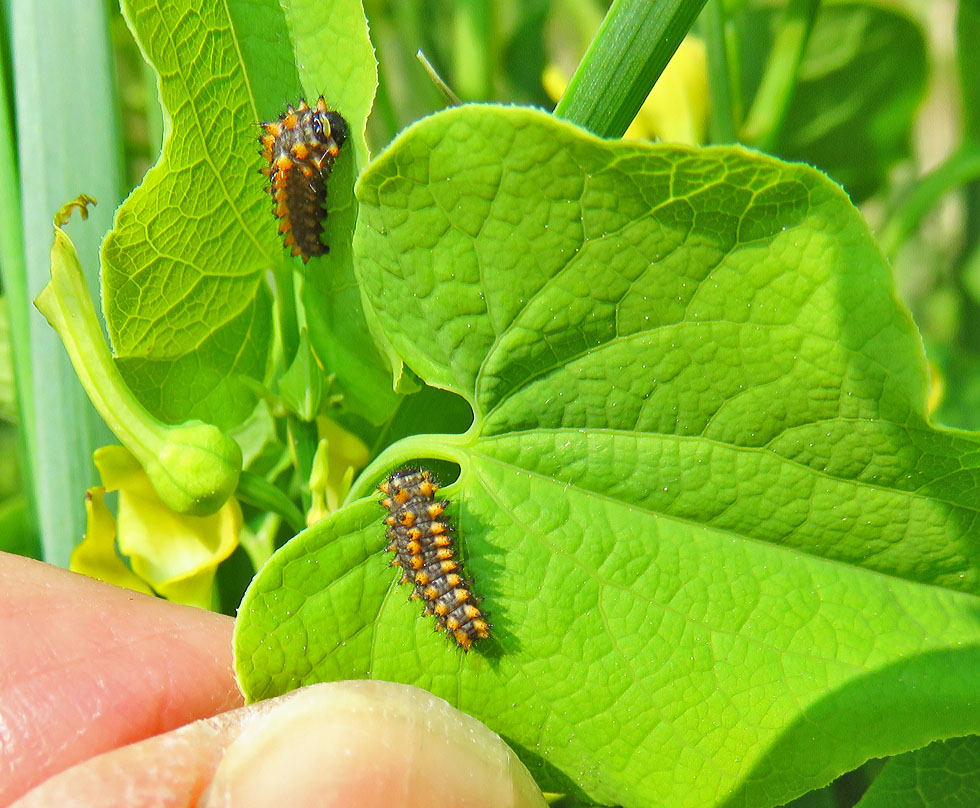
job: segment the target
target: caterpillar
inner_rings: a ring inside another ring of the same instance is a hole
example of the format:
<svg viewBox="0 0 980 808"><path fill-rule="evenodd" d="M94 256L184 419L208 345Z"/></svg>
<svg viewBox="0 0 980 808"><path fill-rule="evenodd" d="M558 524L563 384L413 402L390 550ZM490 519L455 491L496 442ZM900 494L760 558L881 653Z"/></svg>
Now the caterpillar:
<svg viewBox="0 0 980 808"><path fill-rule="evenodd" d="M321 239L326 212L327 180L335 160L349 133L348 124L340 114L328 109L321 95L313 109L302 98L296 108L289 104L278 120L262 123L263 133L259 138L263 158L270 164L260 170L270 181L269 192L273 195L275 216L280 219L279 231L293 256L299 255L306 264L312 257L326 254L330 249Z"/></svg>
<svg viewBox="0 0 980 808"><path fill-rule="evenodd" d="M481 601L471 590L471 582L464 575L460 562L456 557L455 536L451 526L440 519L450 502L435 500L439 485L429 470L407 468L394 472L378 489L385 495L379 502L389 512L383 521L387 527L388 551L397 554L390 564L403 570L401 582L415 585L411 599L425 600L424 615L435 614L437 621L436 630L444 630L464 651L468 651L476 640L490 637L490 627L477 604Z"/></svg>

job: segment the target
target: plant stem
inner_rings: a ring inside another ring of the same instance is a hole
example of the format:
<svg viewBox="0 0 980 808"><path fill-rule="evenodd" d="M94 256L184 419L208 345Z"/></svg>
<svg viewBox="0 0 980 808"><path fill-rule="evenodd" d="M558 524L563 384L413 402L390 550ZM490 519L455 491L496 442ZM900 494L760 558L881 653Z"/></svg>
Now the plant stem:
<svg viewBox="0 0 980 808"><path fill-rule="evenodd" d="M274 274L276 281L276 302L279 318L279 328L283 354L283 362L285 367L289 367L297 352L299 341L299 332L296 307L296 299L293 275L293 271L290 267L280 263Z"/></svg>
<svg viewBox="0 0 980 808"><path fill-rule="evenodd" d="M586 128L600 136L616 138L622 136L704 5L705 0L614 0L601 26L553 114Z"/></svg>
<svg viewBox="0 0 980 808"><path fill-rule="evenodd" d="M458 0L454 5L455 9L453 35L453 75L458 92L468 100L489 100L493 95L493 22L492 13L494 6L489 0Z"/></svg>
<svg viewBox="0 0 980 808"><path fill-rule="evenodd" d="M422 66L431 81L442 93L450 105L455 106L462 104L461 100L440 75L421 49L416 52L416 58Z"/></svg>
<svg viewBox="0 0 980 808"><path fill-rule="evenodd" d="M771 150L776 142L797 82L797 75L821 0L788 0L763 76L742 131L742 141L764 150Z"/></svg>
<svg viewBox="0 0 980 808"><path fill-rule="evenodd" d="M283 491L263 477L243 470L240 476L236 496L241 500L262 510L277 514L283 518L295 534L307 527L302 513Z"/></svg>
<svg viewBox="0 0 980 808"><path fill-rule="evenodd" d="M35 305L62 340L78 380L97 411L143 468L163 502L180 513L202 516L216 512L235 489L242 463L241 451L237 443L213 426L196 420L175 426L163 424L146 411L127 385L113 359L104 338L74 246L61 228L71 209L81 207L82 211L91 198L82 197L62 208L57 215L50 258L50 280L35 300Z"/></svg>
<svg viewBox="0 0 980 808"><path fill-rule="evenodd" d="M310 487L310 482L315 454L319 440L316 423L303 421L294 415L290 415L287 422L288 429L294 454L295 465L300 481L300 493L304 511L308 511L312 503L312 497Z"/></svg>
<svg viewBox="0 0 980 808"><path fill-rule="evenodd" d="M968 183L980 180L980 143L968 143L963 146L934 171L920 179L889 216L878 236L879 245L886 255L893 256L909 235L917 229L921 221L946 193Z"/></svg>
<svg viewBox="0 0 980 808"><path fill-rule="evenodd" d="M258 528L253 533L246 528L242 532L240 543L248 556L253 568L257 572L263 567L275 549L275 538L282 520L280 516L274 513L267 513L262 519Z"/></svg>
<svg viewBox="0 0 980 808"><path fill-rule="evenodd" d="M723 0L708 0L701 18L702 28L706 43L710 97L710 118L709 125L710 139L712 143L733 143L737 141L736 125L732 94L732 78L729 65L728 50L725 33L726 19Z"/></svg>

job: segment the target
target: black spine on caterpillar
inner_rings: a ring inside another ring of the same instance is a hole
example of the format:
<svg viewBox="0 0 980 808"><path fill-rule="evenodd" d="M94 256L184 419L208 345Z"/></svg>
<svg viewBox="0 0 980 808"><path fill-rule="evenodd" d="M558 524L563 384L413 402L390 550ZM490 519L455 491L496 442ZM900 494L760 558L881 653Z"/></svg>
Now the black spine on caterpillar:
<svg viewBox="0 0 980 808"><path fill-rule="evenodd" d="M349 133L347 122L337 112L329 110L322 95L313 109L302 99L295 109L291 104L278 120L262 123L264 133L259 139L262 146L261 154L269 163L261 172L270 179L269 193L273 194L275 215L280 219L279 231L293 256L300 255L305 264L311 257L325 254L330 249L321 239L326 212L327 180L336 158Z"/></svg>
<svg viewBox="0 0 980 808"><path fill-rule="evenodd" d="M380 504L389 511L383 522L387 525L388 551L397 554L390 564L404 570L401 582L415 585L411 599L421 599L425 602L424 613L436 615L437 629L443 629L464 651L468 651L475 640L490 637L490 627L477 605L481 599L475 596L456 556L455 538L451 525L440 519L449 503L434 499L439 486L430 471L423 469L402 469L392 474L378 489L385 495Z"/></svg>

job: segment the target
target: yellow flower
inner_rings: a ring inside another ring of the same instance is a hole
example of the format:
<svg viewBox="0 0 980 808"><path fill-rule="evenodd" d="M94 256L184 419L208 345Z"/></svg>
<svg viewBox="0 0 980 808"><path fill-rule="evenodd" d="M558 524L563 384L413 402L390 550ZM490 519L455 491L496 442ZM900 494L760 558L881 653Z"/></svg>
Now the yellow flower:
<svg viewBox="0 0 980 808"><path fill-rule="evenodd" d="M145 472L130 452L121 446L106 446L96 451L93 456L104 486L89 490L87 498L88 520L85 538L72 555L70 569L141 591L152 591L174 602L206 608L212 607L215 570L237 547L242 528L242 513L237 501L233 496L214 515L203 517L186 516L173 511L160 500ZM104 502L105 491L118 491L117 521L113 519ZM114 539L121 553L129 558L131 573L116 553Z"/></svg>
<svg viewBox="0 0 980 808"><path fill-rule="evenodd" d="M307 516L307 524L312 525L340 507L350 488L355 471L364 467L370 458L370 453L366 445L359 438L328 418L322 416L318 421L318 429L321 436L314 458L310 484L312 504Z"/></svg>

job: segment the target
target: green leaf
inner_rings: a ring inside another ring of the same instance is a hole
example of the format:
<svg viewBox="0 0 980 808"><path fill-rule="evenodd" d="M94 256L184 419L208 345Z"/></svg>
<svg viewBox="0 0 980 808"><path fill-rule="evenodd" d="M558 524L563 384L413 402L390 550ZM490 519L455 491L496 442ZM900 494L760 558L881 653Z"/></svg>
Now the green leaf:
<svg viewBox="0 0 980 808"><path fill-rule="evenodd" d="M963 808L980 804L980 738L972 736L934 743L922 749L891 759L859 803L857 808Z"/></svg>
<svg viewBox="0 0 980 808"><path fill-rule="evenodd" d="M445 490L467 568L493 624L493 637L465 656L438 634L386 568L384 528L373 496L350 505L285 546L252 583L235 625L238 680L251 700L310 682L364 676L419 684L485 721L512 744L545 788L624 806L772 806L818 787L867 760L980 728L977 510L980 444L974 435L933 430L925 416L926 371L919 335L896 297L889 271L858 212L822 173L737 148L692 149L603 141L531 109L469 106L440 113L408 129L363 175L356 190L362 207L354 246L361 285L392 345L423 380L467 398L476 418L467 434L411 436L382 454L354 487L364 496L387 470L418 457L458 462L461 477Z"/></svg>
<svg viewBox="0 0 980 808"><path fill-rule="evenodd" d="M401 398L397 409L381 430L361 431L355 430L362 438L373 440L371 451L372 456L398 440L413 435L437 432L463 432L472 424L473 414L469 404L461 397L445 390L424 386L418 392Z"/></svg>
<svg viewBox="0 0 980 808"><path fill-rule="evenodd" d="M383 421L397 404L398 397L392 389L392 371L373 344L354 276L350 246L358 209L353 194L353 184L369 157L364 133L377 86L377 65L360 0L335 0L328 4L318 0L294 0L288 5L287 19L297 46L297 61L311 78L303 86L315 86L345 115L352 128L353 157L343 150L331 175L324 239L331 247L329 255L309 265L301 295L312 345L345 396L345 408L377 424Z"/></svg>
<svg viewBox="0 0 980 808"><path fill-rule="evenodd" d="M327 239L335 248L331 257L309 264L308 276L350 271L348 243L353 229L351 194L353 167L367 161L364 125L376 84L374 62L360 5L356 0L336 0L332 3L233 0L204 6L187 0L166 4L129 0L122 8L145 56L160 76L160 95L167 117L162 158L118 212L116 222L103 247L103 289L110 334L124 375L148 408L160 418L174 422L197 417L225 428L242 422L254 408L250 381L264 379L271 340L271 305L264 278L270 270L281 276L302 269L302 263L285 255L260 169L257 123L273 118L301 96L315 98L321 93L348 119L352 135L331 181ZM360 367L364 373L383 374L381 359L375 356L376 367Z"/></svg>
<svg viewBox="0 0 980 808"><path fill-rule="evenodd" d="M799 79L783 121L774 152L788 160L801 160L820 167L843 185L857 201L875 192L885 180L888 169L896 162L909 156L914 115L924 95L926 80L926 53L923 33L915 21L899 11L869 2L824 3L816 19L798 75ZM758 81L758 71L752 61L768 51L771 31L745 42L746 80L751 86ZM779 12L770 7L748 12L748 25L766 27L780 20Z"/></svg>

